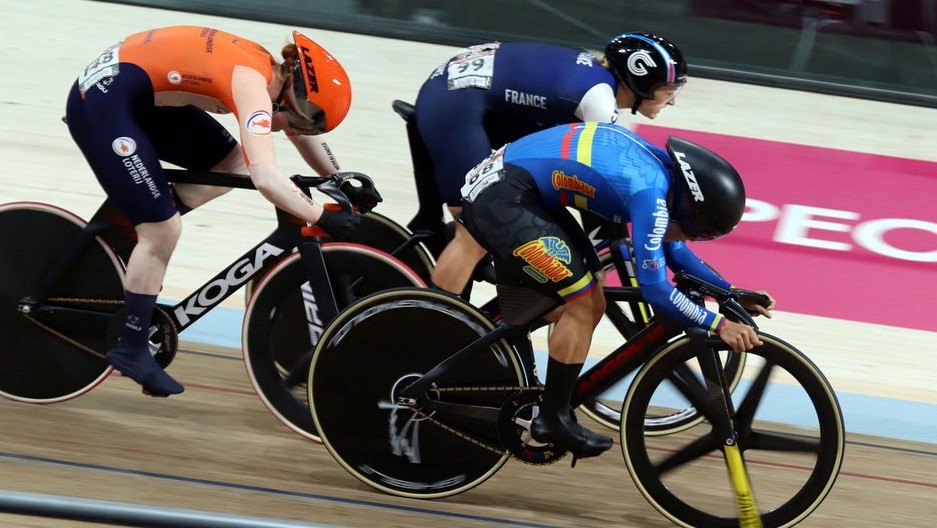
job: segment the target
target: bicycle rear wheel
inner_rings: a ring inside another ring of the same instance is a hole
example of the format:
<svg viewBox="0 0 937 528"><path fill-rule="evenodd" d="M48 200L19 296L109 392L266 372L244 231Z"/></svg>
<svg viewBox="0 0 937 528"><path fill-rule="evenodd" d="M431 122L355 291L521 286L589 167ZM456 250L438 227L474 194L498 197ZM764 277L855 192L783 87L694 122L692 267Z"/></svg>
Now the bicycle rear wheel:
<svg viewBox="0 0 937 528"><path fill-rule="evenodd" d="M307 268L297 252L276 264L258 283L247 306L242 333L243 356L251 383L264 404L278 420L294 431L312 440L319 441L306 401L305 384L313 349L328 322L319 318L315 297L307 281ZM328 243L321 246L323 256L339 309L374 292L406 286L424 286L419 277L404 264L383 252L362 245L346 243Z"/></svg>
<svg viewBox="0 0 937 528"><path fill-rule="evenodd" d="M762 333L763 346L750 351L745 377L733 396L736 411L731 417L764 527L788 527L800 522L820 504L830 491L838 475L845 451L845 433L842 414L833 389L818 368L805 356L790 345L770 335ZM686 337L668 345L641 369L627 395L622 423L622 450L630 473L642 494L662 514L680 526L738 527L739 522L734 490L730 488L722 452L722 441L707 422L669 437L653 437L645 434L644 415L657 409L680 408L689 404L706 409L705 385L696 368L698 363Z"/></svg>
<svg viewBox="0 0 937 528"><path fill-rule="evenodd" d="M609 300L606 306L605 316L596 330L591 351L608 354L623 341L629 339L643 327L652 315L651 307L643 303L616 302ZM585 401L577 408L599 423L611 429L619 430L621 421L621 409L625 394L634 377L629 376L610 387L594 398ZM665 435L675 433L699 423L704 418L692 407L672 409L665 414L654 413L646 416L645 427L645 435ZM745 361L746 355L726 351L719 354L731 390L738 384ZM636 286L630 277L635 273L621 272L616 269L609 253L600 254L600 259L605 266L607 286Z"/></svg>
<svg viewBox="0 0 937 528"><path fill-rule="evenodd" d="M0 205L0 330L0 395L15 400L34 403L54 403L79 396L100 383L112 370L103 358L107 348L108 327L115 312L123 305L123 266L113 251L99 238L92 242L45 299L38 299L44 308L25 315L18 308L21 299L31 294L59 260L63 251L75 244L86 222L69 212L47 204L21 202ZM82 313L70 312L68 308L83 309Z"/></svg>
<svg viewBox="0 0 937 528"><path fill-rule="evenodd" d="M349 307L329 326L315 351L308 386L313 419L325 446L342 466L362 482L387 493L414 498L439 498L463 492L490 478L511 456L500 444L497 417L503 402L524 384L524 370L512 348L501 340L478 352L442 376L429 395L431 399L456 405L475 414L472 418L447 407L428 414L397 404L397 393L458 350L490 331L494 325L473 306L438 291L409 289L378 293Z"/></svg>

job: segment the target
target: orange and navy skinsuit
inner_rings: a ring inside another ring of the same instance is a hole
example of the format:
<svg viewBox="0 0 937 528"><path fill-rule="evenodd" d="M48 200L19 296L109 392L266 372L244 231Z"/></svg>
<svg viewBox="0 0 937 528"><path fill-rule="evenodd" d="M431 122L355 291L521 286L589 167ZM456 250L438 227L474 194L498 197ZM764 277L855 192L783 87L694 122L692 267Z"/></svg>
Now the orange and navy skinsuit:
<svg viewBox="0 0 937 528"><path fill-rule="evenodd" d="M275 72L276 59L257 43L217 29L191 26L171 26L133 34L105 51L81 72L68 97L66 117L70 132L109 197L134 224L163 221L175 214L176 208L160 164L161 160L192 170L209 170L231 153L238 143L209 113L221 114L232 113L237 119L242 149L252 173L256 168L275 167L271 99L267 88Z"/></svg>

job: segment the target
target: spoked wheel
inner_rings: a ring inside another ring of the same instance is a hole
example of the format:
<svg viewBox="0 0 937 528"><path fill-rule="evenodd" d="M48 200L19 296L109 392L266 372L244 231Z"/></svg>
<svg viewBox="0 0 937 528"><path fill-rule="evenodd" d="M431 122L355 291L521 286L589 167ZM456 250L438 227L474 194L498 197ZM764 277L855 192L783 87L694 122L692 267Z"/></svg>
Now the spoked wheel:
<svg viewBox="0 0 937 528"><path fill-rule="evenodd" d="M25 314L19 307L21 300L33 292L66 250L76 242L86 224L82 219L60 208L40 203L11 203L0 206L0 395L16 400L35 403L52 403L80 396L100 383L112 370L103 358L107 348L108 327L114 313L123 305L123 266L111 249L99 239L94 239L45 300L40 300L40 307Z"/></svg>
<svg viewBox="0 0 937 528"><path fill-rule="evenodd" d="M765 344L751 351L743 380L733 395L736 412L731 417L764 527L788 527L800 522L820 504L832 488L843 460L845 431L841 411L833 389L817 367L801 353L783 341L763 333L759 335ZM650 436L646 434L645 415L693 406L714 413L706 404L705 385L699 374L698 363L686 337L670 344L639 371L627 395L622 422L622 449L630 473L642 494L657 510L680 526L737 527L739 523L735 492L730 486L722 449L723 441L715 434L709 420L671 436Z"/></svg>
<svg viewBox="0 0 937 528"><path fill-rule="evenodd" d="M625 340L629 339L643 327L652 315L651 307L645 303L615 302L608 300L605 315L595 333L592 350L610 352ZM611 429L618 430L621 422L621 409L626 390L632 381L634 376L629 376L609 388L597 397L584 401L578 409L599 423ZM672 409L665 414L651 413L646 417L645 434L652 435L663 435L681 431L700 422L704 418L691 406L680 409ZM745 363L746 353L738 354L727 352L721 352L720 357L727 379L733 390L738 383ZM607 286L633 286L628 273L620 273L616 270L608 252L600 254L600 258L605 265L606 275Z"/></svg>
<svg viewBox="0 0 937 528"><path fill-rule="evenodd" d="M305 385L313 350L328 322L320 318L317 302L308 283L306 266L298 254L294 254L278 264L261 279L254 290L246 311L242 339L243 355L251 383L265 405L280 421L296 432L315 441L319 441L306 401ZM344 243L329 243L322 246L322 253L339 309L377 291L407 286L423 287L421 279L404 264L385 253L361 245Z"/></svg>
<svg viewBox="0 0 937 528"><path fill-rule="evenodd" d="M478 352L443 375L427 394L432 400L465 405L430 412L398 403L399 392L436 365L493 328L493 324L474 307L437 291L411 289L379 293L356 304L340 314L324 334L313 359L308 387L313 419L325 446L342 466L362 482L389 494L419 498L439 498L463 492L489 479L511 456L499 443L499 420L502 403L524 384L524 371L511 347L501 340Z"/></svg>

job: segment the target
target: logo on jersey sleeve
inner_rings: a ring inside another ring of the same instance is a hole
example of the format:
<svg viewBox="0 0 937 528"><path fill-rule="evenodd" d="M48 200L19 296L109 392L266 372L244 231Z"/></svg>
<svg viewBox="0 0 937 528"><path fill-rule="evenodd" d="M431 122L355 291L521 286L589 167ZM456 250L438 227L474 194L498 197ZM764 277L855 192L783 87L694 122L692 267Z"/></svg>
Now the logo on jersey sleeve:
<svg viewBox="0 0 937 528"><path fill-rule="evenodd" d="M651 215L653 218L653 227L650 232L646 234L647 239L644 243L644 248L649 251L655 251L660 249L669 225L669 212L667 208L667 204L665 200L660 198L656 200L656 209Z"/></svg>
<svg viewBox="0 0 937 528"><path fill-rule="evenodd" d="M665 262L663 257L653 259L644 259L641 264L642 269L648 270L652 272L656 272L660 270L665 266Z"/></svg>
<svg viewBox="0 0 937 528"><path fill-rule="evenodd" d="M528 242L515 249L512 254L523 259L528 265L523 268L526 273L542 284L549 280L555 283L571 276L572 272L567 266L571 261L571 251L564 241L556 237L547 236L539 238Z"/></svg>
<svg viewBox="0 0 937 528"><path fill-rule="evenodd" d="M250 114L245 123L245 127L248 132L255 135L268 135L271 131L272 121L270 113L264 110L259 110Z"/></svg>
<svg viewBox="0 0 937 528"><path fill-rule="evenodd" d="M167 77L168 82L173 85L178 85L182 83L182 76L180 72L175 70L168 72Z"/></svg>
<svg viewBox="0 0 937 528"><path fill-rule="evenodd" d="M112 148L115 153L122 157L132 156L135 153L137 146L135 141L129 137L119 137L112 141Z"/></svg>

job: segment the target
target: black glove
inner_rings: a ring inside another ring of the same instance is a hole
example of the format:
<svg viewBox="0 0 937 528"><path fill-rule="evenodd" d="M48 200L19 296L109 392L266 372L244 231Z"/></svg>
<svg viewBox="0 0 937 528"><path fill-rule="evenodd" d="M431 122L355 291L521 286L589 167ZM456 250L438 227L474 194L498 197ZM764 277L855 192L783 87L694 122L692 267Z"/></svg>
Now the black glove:
<svg viewBox="0 0 937 528"><path fill-rule="evenodd" d="M349 198L352 203L358 207L361 213L366 213L372 210L380 202L382 202L382 198L378 191L372 187L367 187L363 185L355 185L350 181L345 181L340 186L340 190Z"/></svg>
<svg viewBox="0 0 937 528"><path fill-rule="evenodd" d="M352 212L342 211L333 211L325 208L316 225L325 230L331 237L339 239L350 239L360 223L360 219L358 215Z"/></svg>

